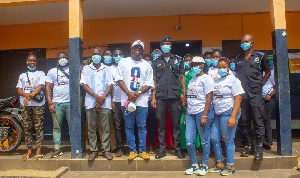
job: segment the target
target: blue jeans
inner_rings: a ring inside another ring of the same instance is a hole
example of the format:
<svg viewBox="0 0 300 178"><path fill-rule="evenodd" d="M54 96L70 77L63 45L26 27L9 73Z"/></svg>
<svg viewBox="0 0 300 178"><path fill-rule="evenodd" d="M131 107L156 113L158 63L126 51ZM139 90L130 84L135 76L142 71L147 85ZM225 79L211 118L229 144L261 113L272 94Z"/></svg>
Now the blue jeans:
<svg viewBox="0 0 300 178"><path fill-rule="evenodd" d="M127 141L127 143L130 149L130 152L136 152L136 144L135 139L134 128L135 122L136 122L138 130L139 146L139 152L141 153L146 151L146 133L147 135L146 123L148 112L148 107L141 107L137 106L136 109L136 111L132 112L127 111L125 107L123 106L121 107L125 123L125 129Z"/></svg>
<svg viewBox="0 0 300 178"><path fill-rule="evenodd" d="M231 116L232 112L232 107L231 109L220 114L215 116L212 126L211 131L211 140L216 157L217 162L220 162L224 160L222 154L222 152L220 142L221 136L224 141L226 149L226 153L227 159L226 165L233 166L234 164L234 157L235 147L234 142L235 134L238 123L238 119L240 118L241 110L239 110L237 116L236 115L235 126L233 127L228 127L228 121Z"/></svg>
<svg viewBox="0 0 300 178"><path fill-rule="evenodd" d="M61 129L62 123L64 116L65 116L68 123L69 129L69 134L70 132L70 103L68 102L66 103L54 103L54 105L56 109L56 113L51 113L53 122L53 137L54 145L55 149L59 149L61 144Z"/></svg>
<svg viewBox="0 0 300 178"><path fill-rule="evenodd" d="M186 140L186 144L189 156L192 164L197 164L196 152L195 143L197 132L199 132L203 151L202 160L202 164L207 165L209 157L210 151L210 132L214 117L214 115L212 107L211 108L207 117L207 122L205 126L204 127L200 127L200 121L203 114L203 112L201 112L197 114L187 114L186 117L186 130L185 134Z"/></svg>

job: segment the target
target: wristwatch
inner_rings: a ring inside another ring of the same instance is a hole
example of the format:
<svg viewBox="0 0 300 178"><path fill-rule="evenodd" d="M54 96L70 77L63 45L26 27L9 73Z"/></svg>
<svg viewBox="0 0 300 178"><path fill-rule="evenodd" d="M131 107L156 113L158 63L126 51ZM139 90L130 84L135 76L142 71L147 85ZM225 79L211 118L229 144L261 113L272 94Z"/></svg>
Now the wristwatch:
<svg viewBox="0 0 300 178"><path fill-rule="evenodd" d="M142 93L139 89L138 94L140 94L141 96Z"/></svg>

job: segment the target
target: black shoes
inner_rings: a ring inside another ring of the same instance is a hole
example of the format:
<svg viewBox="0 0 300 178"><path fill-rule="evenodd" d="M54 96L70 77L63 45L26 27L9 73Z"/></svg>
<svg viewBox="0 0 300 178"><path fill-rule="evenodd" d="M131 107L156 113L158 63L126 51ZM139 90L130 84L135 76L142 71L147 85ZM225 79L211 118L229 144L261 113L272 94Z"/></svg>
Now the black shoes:
<svg viewBox="0 0 300 178"><path fill-rule="evenodd" d="M175 156L177 156L177 158L181 159L185 158L185 157L184 153L180 150L177 150Z"/></svg>
<svg viewBox="0 0 300 178"><path fill-rule="evenodd" d="M263 145L262 143L258 143L256 146L256 152L254 156L255 157L255 161L261 162L263 159L263 147L262 149Z"/></svg>
<svg viewBox="0 0 300 178"><path fill-rule="evenodd" d="M165 151L160 151L155 155L155 159L160 159L165 157L166 155Z"/></svg>
<svg viewBox="0 0 300 178"><path fill-rule="evenodd" d="M91 152L88 158L88 160L92 161L96 159L98 157L98 153L96 152Z"/></svg>
<svg viewBox="0 0 300 178"><path fill-rule="evenodd" d="M252 144L250 145L248 145L247 148L244 149L244 151L242 151L240 156L243 157L248 157L249 155L253 155L255 151L254 149L254 145Z"/></svg>

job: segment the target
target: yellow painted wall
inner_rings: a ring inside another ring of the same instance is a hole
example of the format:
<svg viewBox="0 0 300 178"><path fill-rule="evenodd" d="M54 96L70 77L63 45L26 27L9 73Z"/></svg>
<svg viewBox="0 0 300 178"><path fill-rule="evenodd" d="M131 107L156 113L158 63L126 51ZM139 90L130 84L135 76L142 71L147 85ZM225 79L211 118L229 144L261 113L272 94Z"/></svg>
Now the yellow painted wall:
<svg viewBox="0 0 300 178"><path fill-rule="evenodd" d="M253 35L255 40L255 49L268 50L272 49L271 30L271 20L269 13L260 13L258 14L233 14L211 15L184 15L180 17L180 22L181 30L175 31L175 26L178 25L179 16L144 17L112 19L84 20L83 37L84 48L97 45L106 45L110 43L131 43L138 39L142 40L145 44L145 53L149 53L150 47L150 42L159 41L164 35L170 35L173 41L192 40L202 40L203 47L222 47L222 40L239 40L243 34L249 33ZM47 48L47 58L55 58L58 51L67 51L68 41L68 22L53 22L51 23L43 23L19 25L0 26L0 50L32 48ZM288 49L300 49L300 35L299 31L300 27L299 21L300 17L300 12L286 12L287 24ZM87 48L84 52L84 56L89 56L91 50Z"/></svg>

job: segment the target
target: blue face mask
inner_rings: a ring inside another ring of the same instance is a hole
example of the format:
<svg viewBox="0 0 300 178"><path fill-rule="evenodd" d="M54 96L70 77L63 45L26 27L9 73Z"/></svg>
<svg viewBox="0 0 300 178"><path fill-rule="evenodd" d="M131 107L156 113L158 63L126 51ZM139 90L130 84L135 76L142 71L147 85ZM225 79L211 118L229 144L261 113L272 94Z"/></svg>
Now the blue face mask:
<svg viewBox="0 0 300 178"><path fill-rule="evenodd" d="M212 60L210 59L205 59L205 63L209 66L213 65L212 64Z"/></svg>
<svg viewBox="0 0 300 178"><path fill-rule="evenodd" d="M104 56L104 63L107 64L111 64L112 62L112 57L110 56Z"/></svg>
<svg viewBox="0 0 300 178"><path fill-rule="evenodd" d="M101 56L99 55L93 55L92 58L93 63L98 64L99 64L101 60Z"/></svg>
<svg viewBox="0 0 300 178"><path fill-rule="evenodd" d="M201 71L201 69L197 66L198 67L194 67L193 66L192 71L195 75L198 75Z"/></svg>
<svg viewBox="0 0 300 178"><path fill-rule="evenodd" d="M251 48L251 44L249 43L243 43L245 44L241 44L240 46L244 51L250 49Z"/></svg>
<svg viewBox="0 0 300 178"><path fill-rule="evenodd" d="M218 60L214 59L212 59L211 62L213 66L217 66L218 64Z"/></svg>
<svg viewBox="0 0 300 178"><path fill-rule="evenodd" d="M165 45L161 46L161 48L162 52L167 54L168 53L169 53L171 49L171 45Z"/></svg>
<svg viewBox="0 0 300 178"><path fill-rule="evenodd" d="M160 57L160 55L159 55L155 54L157 55L153 55L153 61Z"/></svg>
<svg viewBox="0 0 300 178"><path fill-rule="evenodd" d="M230 63L230 68L231 70L235 70L235 63Z"/></svg>
<svg viewBox="0 0 300 178"><path fill-rule="evenodd" d="M184 62L184 66L186 69L190 69L189 62Z"/></svg>
<svg viewBox="0 0 300 178"><path fill-rule="evenodd" d="M226 76L228 72L227 69L218 69L218 74L223 77L224 76Z"/></svg>
<svg viewBox="0 0 300 178"><path fill-rule="evenodd" d="M118 57L114 57L115 62L117 63L124 57L121 55L116 56Z"/></svg>
<svg viewBox="0 0 300 178"><path fill-rule="evenodd" d="M33 68L29 66L26 67L30 70L36 70L36 67Z"/></svg>
<svg viewBox="0 0 300 178"><path fill-rule="evenodd" d="M271 61L269 61L269 64L272 69L273 67L273 62Z"/></svg>
<svg viewBox="0 0 300 178"><path fill-rule="evenodd" d="M148 61L151 66L152 66L152 61Z"/></svg>

